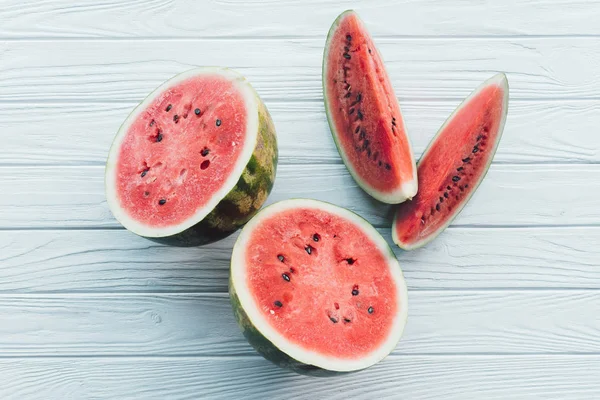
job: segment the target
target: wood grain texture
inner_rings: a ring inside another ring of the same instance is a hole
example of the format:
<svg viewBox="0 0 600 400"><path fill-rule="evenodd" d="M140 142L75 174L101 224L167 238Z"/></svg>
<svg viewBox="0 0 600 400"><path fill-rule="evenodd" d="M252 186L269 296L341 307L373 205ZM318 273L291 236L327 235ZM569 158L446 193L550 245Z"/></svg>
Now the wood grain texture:
<svg viewBox="0 0 600 400"><path fill-rule="evenodd" d="M0 300L0 357L51 356L123 356L146 355L181 356L231 356L256 354L242 335L234 319L228 296L224 294L72 294L68 295L1 295ZM412 291L409 295L409 319L404 336L394 353L407 355L498 354L600 354L600 290L467 291L447 291Z"/></svg>
<svg viewBox="0 0 600 400"><path fill-rule="evenodd" d="M62 293L209 292L226 292L231 252L237 234L219 242L199 248L177 248L159 245L122 230L62 231L45 230L41 231L0 231L0 293ZM595 228L483 229L451 228L425 248L406 253L393 246L406 278L409 290L504 288L516 289L533 288L600 288L600 228ZM391 243L390 229L379 229L383 236Z"/></svg>
<svg viewBox="0 0 600 400"><path fill-rule="evenodd" d="M472 199L455 221L455 225L486 226L567 225L600 225L600 212L597 206L600 183L597 178L600 171L600 165L500 165L493 166ZM49 228L118 227L107 206L104 193L103 167L5 167L0 169L0 192L11 194L0 198L0 229L13 228ZM297 197L307 197L330 202L353 210L378 227L390 227L393 207L376 201L358 188L343 164L333 165L283 165L279 167L274 189L266 203Z"/></svg>
<svg viewBox="0 0 600 400"><path fill-rule="evenodd" d="M365 2L351 1L342 3L333 0L285 1L264 0L249 2L238 0L221 0L206 2L178 2L166 0L141 1L135 0L73 3L67 0L40 1L30 0L23 1L5 0L0 9L0 37L9 38L32 37L40 38L107 37L183 38L196 37L222 37L243 38L249 36L275 37L288 36L323 36L337 15L347 8L355 8L375 34L410 35L484 35L488 36L507 35L531 35L600 34L597 22L600 18L600 5L599 1L563 0L549 0L541 2L525 2L517 0L486 2L449 2L441 0L416 0Z"/></svg>
<svg viewBox="0 0 600 400"><path fill-rule="evenodd" d="M469 357L461 356L436 357L426 356L403 356L390 358L367 370L325 379L319 379L298 375L278 368L259 358L164 358L86 359L76 358L54 359L0 359L0 370L4 383L0 391L4 398L29 399L67 398L122 399L291 399L345 399L349 398L386 399L441 399L452 400L475 399L558 399L562 400L591 399L600 397L600 356L506 356L501 358L486 356Z"/></svg>
<svg viewBox="0 0 600 400"><path fill-rule="evenodd" d="M5 151L0 154L0 165L104 165L109 147L119 126L134 107L134 103L101 104L82 102L78 103L7 103L0 107L0 129L11 138L3 143ZM510 112L499 149L494 159L494 163L600 163L600 137L597 133L597 128L600 124L600 100L585 101L563 101L515 102L510 105ZM332 140L322 103L307 102L269 102L269 109L276 124L279 142L280 162L284 164L340 164L341 160ZM432 102L406 101L403 105L403 112L414 151L419 155L459 102L455 101Z"/></svg>
<svg viewBox="0 0 600 400"><path fill-rule="evenodd" d="M114 101L139 102L161 83L175 74L199 65L220 65L234 68L247 77L267 103L278 100L293 101L322 101L321 74L322 55L326 32L321 39L286 39L265 41L251 38L238 41L206 40L162 41L0 41L0 102L75 101L110 102ZM600 39L582 37L578 38L508 38L489 40L475 39L382 39L377 42L382 53L394 88L401 101L461 100L482 82L498 71L507 72L509 80L511 101L534 100L600 99Z"/></svg>

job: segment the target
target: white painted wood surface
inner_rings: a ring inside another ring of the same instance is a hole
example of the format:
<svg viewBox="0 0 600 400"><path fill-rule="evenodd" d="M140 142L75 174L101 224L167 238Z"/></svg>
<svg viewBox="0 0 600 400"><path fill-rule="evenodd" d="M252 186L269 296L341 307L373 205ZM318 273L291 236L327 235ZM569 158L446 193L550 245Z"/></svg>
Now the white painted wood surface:
<svg viewBox="0 0 600 400"><path fill-rule="evenodd" d="M77 3L66 0L0 0L0 127L3 149L0 159L0 399L239 399L344 399L348 398L439 399L600 399L600 19L600 1L575 0L502 1L448 0L293 1L87 0ZM276 368L258 356L244 340L231 315L226 294L229 255L235 236L202 248L181 249L162 246L137 237L120 228L108 210L103 193L103 165L113 134L134 105L163 80L194 65L226 65L237 69L249 78L271 109L278 131L281 158L277 181L269 202L297 196L320 198L355 210L376 225L389 242L391 208L373 201L358 188L340 162L326 125L320 83L321 57L325 34L337 13L355 7L371 29L382 52L401 105L416 153L420 154L442 122L466 94L495 71L507 71L511 87L511 103L505 133L493 166L477 194L451 227L427 247L408 253L395 249L410 288L410 315L405 336L391 357L367 371L326 379L307 378Z"/></svg>

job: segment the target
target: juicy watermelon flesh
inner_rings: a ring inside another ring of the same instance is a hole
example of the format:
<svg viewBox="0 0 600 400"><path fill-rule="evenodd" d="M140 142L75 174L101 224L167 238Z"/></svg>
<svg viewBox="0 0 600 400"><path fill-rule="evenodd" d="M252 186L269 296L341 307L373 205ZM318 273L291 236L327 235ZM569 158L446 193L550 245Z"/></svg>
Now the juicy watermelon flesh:
<svg viewBox="0 0 600 400"><path fill-rule="evenodd" d="M379 347L388 335L397 311L396 288L384 255L365 233L355 224L328 212L308 208L283 211L263 221L253 232L246 248L247 285L257 305L273 328L288 340L304 349L339 358L357 359Z"/></svg>
<svg viewBox="0 0 600 400"><path fill-rule="evenodd" d="M496 84L485 88L460 109L452 118L419 162L418 169L419 191L412 201L400 206L396 219L396 236L401 243L413 243L423 240L444 226L454 211L459 210L485 173L490 159L494 153L493 149L497 140L503 109L504 89Z"/></svg>
<svg viewBox="0 0 600 400"><path fill-rule="evenodd" d="M330 114L333 118L338 144L344 149L347 160L353 167L359 176L377 190L383 192L390 192L397 189L404 183L414 180L414 173L411 149L405 131L403 120L399 106L381 58L371 38L358 17L353 13L348 13L340 22L329 43L326 70L326 95L329 100Z"/></svg>
<svg viewBox="0 0 600 400"><path fill-rule="evenodd" d="M126 133L120 149L117 167L117 191L121 206L133 219L151 226L161 227L179 224L191 217L206 204L231 173L244 147L247 115L243 97L230 81L218 75L203 75L180 82L161 93L139 114Z"/></svg>

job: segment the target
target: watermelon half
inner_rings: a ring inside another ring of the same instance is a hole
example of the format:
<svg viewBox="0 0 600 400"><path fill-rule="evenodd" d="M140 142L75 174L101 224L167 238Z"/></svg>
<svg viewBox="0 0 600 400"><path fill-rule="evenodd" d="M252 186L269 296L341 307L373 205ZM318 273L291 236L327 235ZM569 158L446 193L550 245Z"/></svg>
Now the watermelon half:
<svg viewBox="0 0 600 400"><path fill-rule="evenodd" d="M274 125L267 109L246 79L230 69L212 67L193 69L170 79L153 92L128 116L115 137L107 161L105 179L107 202L115 218L125 227L138 235L169 244L189 246L203 244L220 239L234 232L255 214L269 195L275 179L278 152Z"/></svg>
<svg viewBox="0 0 600 400"><path fill-rule="evenodd" d="M325 46L323 61L323 89L326 113L334 140L343 161L359 186L376 199L386 203L397 204L413 197L417 191L417 173L411 145L407 136L403 117L384 65L382 58L368 32L355 11L346 11L337 18L330 29Z"/></svg>
<svg viewBox="0 0 600 400"><path fill-rule="evenodd" d="M320 201L304 199L293 199L279 202L263 209L244 227L234 247L231 260L230 297L236 318L250 344L267 359L278 365L291 368L299 372L318 375L330 371L351 371L366 368L381 360L393 350L401 337L407 318L407 291L402 272L394 254L379 233L365 220L348 210Z"/></svg>
<svg viewBox="0 0 600 400"><path fill-rule="evenodd" d="M503 131L508 110L509 90L506 74L500 73L486 81L471 94L453 113L444 123L419 160L418 171L420 185L419 192L412 200L399 206L394 219L392 231L393 240L400 247L406 250L417 248L429 242L445 229L464 207L486 175L499 143Z"/></svg>

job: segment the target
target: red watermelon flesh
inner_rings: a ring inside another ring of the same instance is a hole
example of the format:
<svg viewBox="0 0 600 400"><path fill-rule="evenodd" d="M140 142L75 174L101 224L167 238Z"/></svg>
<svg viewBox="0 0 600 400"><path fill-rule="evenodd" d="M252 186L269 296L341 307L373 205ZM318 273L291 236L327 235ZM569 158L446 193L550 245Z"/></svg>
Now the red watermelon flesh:
<svg viewBox="0 0 600 400"><path fill-rule="evenodd" d="M194 215L199 209L203 208L231 174L244 149L247 111L244 98L231 81L218 75L198 75L178 83L153 100L131 124L123 139L117 163L116 191L122 208L133 219L145 225L160 227L180 224Z"/></svg>
<svg viewBox="0 0 600 400"><path fill-rule="evenodd" d="M247 250L245 255L247 286L262 315L275 330L289 341L307 351L343 359L359 359L379 348L387 340L399 310L396 284L387 261L389 256L355 223L327 211L313 208L295 208L281 212L262 221L251 234L246 246Z"/></svg>
<svg viewBox="0 0 600 400"><path fill-rule="evenodd" d="M413 200L399 206L394 221L392 232L394 240L399 246L407 250L421 246L435 237L447 227L465 205L483 179L490 165L500 140L503 130L508 108L508 83L505 74L498 74L484 83L469 96L446 121L425 151L418 164L419 191Z"/></svg>
<svg viewBox="0 0 600 400"><path fill-rule="evenodd" d="M368 32L356 13L347 10L334 22L328 37L324 56L323 77L325 104L332 132L342 158L359 185L374 197L388 203L399 203L414 196L417 190L416 167L410 143L407 136L401 111L382 59Z"/></svg>

